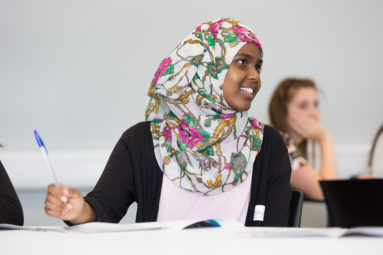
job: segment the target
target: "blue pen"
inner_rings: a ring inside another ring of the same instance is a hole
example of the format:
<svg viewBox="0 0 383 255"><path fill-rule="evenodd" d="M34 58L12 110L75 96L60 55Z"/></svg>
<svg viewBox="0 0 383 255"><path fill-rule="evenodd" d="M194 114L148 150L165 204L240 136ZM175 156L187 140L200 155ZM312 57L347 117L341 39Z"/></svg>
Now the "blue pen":
<svg viewBox="0 0 383 255"><path fill-rule="evenodd" d="M55 182L55 184L57 187L57 188L61 190L60 186L59 185L54 171L50 160L49 158L47 149L43 141L36 130L34 130L35 137L39 147L42 152L42 153L47 164L49 169L50 169L52 175Z"/></svg>

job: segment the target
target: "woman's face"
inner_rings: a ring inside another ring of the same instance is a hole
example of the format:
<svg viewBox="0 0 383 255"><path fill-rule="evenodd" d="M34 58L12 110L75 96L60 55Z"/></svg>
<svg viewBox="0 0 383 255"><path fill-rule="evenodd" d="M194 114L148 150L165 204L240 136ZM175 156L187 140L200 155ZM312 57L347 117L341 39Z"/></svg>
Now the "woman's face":
<svg viewBox="0 0 383 255"><path fill-rule="evenodd" d="M319 111L318 107L317 90L314 88L308 87L304 87L298 89L293 96L291 100L287 105L287 122L289 126L293 126L290 124L298 119L305 118L311 118L319 121Z"/></svg>
<svg viewBox="0 0 383 255"><path fill-rule="evenodd" d="M223 94L226 101L231 108L236 111L247 111L250 107L252 101L261 87L260 73L262 65L262 60L259 47L252 43L248 43L240 49L233 59L232 63L230 65L224 81L223 90Z"/></svg>

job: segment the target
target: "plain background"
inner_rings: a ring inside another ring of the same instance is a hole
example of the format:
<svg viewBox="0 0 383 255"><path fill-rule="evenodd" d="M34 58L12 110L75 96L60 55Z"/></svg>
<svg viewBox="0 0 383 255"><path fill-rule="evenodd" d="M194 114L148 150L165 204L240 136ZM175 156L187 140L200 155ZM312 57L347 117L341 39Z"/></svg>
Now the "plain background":
<svg viewBox="0 0 383 255"><path fill-rule="evenodd" d="M382 61L383 57L383 2L378 0L323 0L319 1L279 0L257 1L253 0L217 1L196 0L192 1L111 1L89 0L0 0L0 141L6 146L8 151L35 150L36 146L32 131L37 128L49 145L50 150L75 150L102 149L111 150L122 132L135 123L143 120L148 88L157 66L186 35L202 22L221 17L234 17L242 21L254 30L264 48L264 65L262 73L262 87L254 102L251 111L258 119L267 122L267 107L273 90L279 81L287 76L312 77L322 90L320 101L321 120L331 130L336 145L370 144L374 133L383 119L383 85L381 79L383 71Z"/></svg>
<svg viewBox="0 0 383 255"><path fill-rule="evenodd" d="M159 64L183 38L202 22L222 17L233 17L242 21L254 30L264 49L264 62L262 74L262 87L255 100L250 112L260 120L267 122L267 109L272 92L279 81L286 77L308 77L314 79L321 90L320 97L321 120L333 134L341 176L346 177L365 168L368 149L376 130L383 120L383 85L381 79L383 72L383 14L383 0L266 0L260 1L252 0L220 1L212 0L175 1L167 0L155 1L101 0L0 0L0 142L7 147L0 150L0 157L16 187L23 205L27 225L56 225L62 223L45 215L43 211L45 188L52 180L34 140L33 130L37 129L48 146L59 180L71 186L80 187L85 194L96 182L113 147L124 130L136 123L144 120L144 111L148 100L147 93L150 82ZM130 222L134 220L134 208L127 217ZM325 224L325 211L322 206L322 220L319 225ZM303 226L318 226L316 222L309 221ZM313 209L313 218L318 219L318 209Z"/></svg>

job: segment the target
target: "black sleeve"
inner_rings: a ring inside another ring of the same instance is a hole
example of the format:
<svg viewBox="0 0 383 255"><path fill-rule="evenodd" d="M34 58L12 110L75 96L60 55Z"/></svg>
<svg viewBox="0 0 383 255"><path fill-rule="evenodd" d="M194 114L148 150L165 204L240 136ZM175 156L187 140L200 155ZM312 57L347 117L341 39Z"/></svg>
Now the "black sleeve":
<svg viewBox="0 0 383 255"><path fill-rule="evenodd" d="M264 224L266 226L288 226L288 221L290 213L291 191L290 181L291 169L290 161L286 147L280 134L274 129L270 127L270 134L268 137L272 152L269 159L273 163L268 170L267 192L266 197L266 206Z"/></svg>
<svg viewBox="0 0 383 255"><path fill-rule="evenodd" d="M0 223L5 223L19 225L23 225L24 220L22 207L12 184L1 162L0 163L0 219Z"/></svg>
<svg viewBox="0 0 383 255"><path fill-rule="evenodd" d="M94 210L96 215L96 221L101 222L109 222L118 223L124 216L128 208L135 200L134 183L133 178L134 180L134 167L129 149L127 143L129 139L129 130L127 130L120 139L112 152L104 170L93 191L88 194L85 199Z"/></svg>

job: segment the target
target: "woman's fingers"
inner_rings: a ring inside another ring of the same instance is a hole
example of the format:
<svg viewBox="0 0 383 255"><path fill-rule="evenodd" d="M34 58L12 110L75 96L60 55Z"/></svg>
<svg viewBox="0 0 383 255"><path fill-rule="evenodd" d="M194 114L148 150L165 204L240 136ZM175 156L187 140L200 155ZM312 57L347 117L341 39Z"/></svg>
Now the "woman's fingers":
<svg viewBox="0 0 383 255"><path fill-rule="evenodd" d="M300 118L293 121L292 121L291 125L294 131L304 138L312 139L317 140L321 138L326 132L326 128L318 121L316 119L308 118Z"/></svg>
<svg viewBox="0 0 383 255"><path fill-rule="evenodd" d="M56 197L60 197L61 196L61 192L60 189L57 188L55 184L50 184L48 187L47 191L47 195L50 194L51 194Z"/></svg>
<svg viewBox="0 0 383 255"><path fill-rule="evenodd" d="M65 207L63 211L62 212L63 217L65 215L69 212L70 212L70 211L73 207L69 202Z"/></svg>
<svg viewBox="0 0 383 255"><path fill-rule="evenodd" d="M60 182L61 192L62 197L60 199L66 202L71 198L73 192L72 188L61 183ZM65 201L63 200L67 200Z"/></svg>
<svg viewBox="0 0 383 255"><path fill-rule="evenodd" d="M51 184L48 186L47 197L50 194L63 202L67 202L68 200L67 196L65 196L61 187L61 191L55 184Z"/></svg>
<svg viewBox="0 0 383 255"><path fill-rule="evenodd" d="M62 212L65 208L67 206L60 204L62 205L58 205L53 203L49 201L46 201L45 205L45 209L47 210L60 211Z"/></svg>
<svg viewBox="0 0 383 255"><path fill-rule="evenodd" d="M65 220L71 220L79 217L83 211L85 202L84 199L79 191L71 188L61 183L60 184L60 189L53 184L49 185L47 194L45 202L45 211L47 215Z"/></svg>
<svg viewBox="0 0 383 255"><path fill-rule="evenodd" d="M304 123L302 123L301 119L296 119L292 121L291 121L290 125L293 130L301 136L305 138L306 138L306 133L307 133Z"/></svg>
<svg viewBox="0 0 383 255"><path fill-rule="evenodd" d="M322 138L326 135L327 131L326 127L322 125L319 121L318 121L314 119L308 118L302 120L301 124L306 130L306 137L312 139L316 140L320 140Z"/></svg>
<svg viewBox="0 0 383 255"><path fill-rule="evenodd" d="M63 211L65 210L65 206L63 205L57 205L53 203L49 202L51 201L46 201L45 206L45 208L44 208L47 215L50 216L62 219Z"/></svg>
<svg viewBox="0 0 383 255"><path fill-rule="evenodd" d="M51 194L48 194L46 198L46 202L49 202L57 206L63 206L64 204L62 200L60 199L59 199Z"/></svg>
<svg viewBox="0 0 383 255"><path fill-rule="evenodd" d="M46 214L49 216L62 219L62 212L48 209L45 209Z"/></svg>
<svg viewBox="0 0 383 255"><path fill-rule="evenodd" d="M69 200L72 196L73 190L69 187L65 185L60 183L60 188L58 188L55 184L51 184L48 186L46 199L45 200L45 210L46 214L50 216L55 217L62 219L64 219L65 214L67 214L73 207L69 202Z"/></svg>

